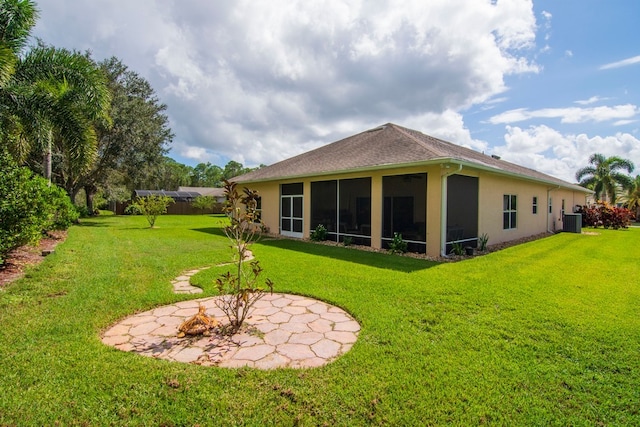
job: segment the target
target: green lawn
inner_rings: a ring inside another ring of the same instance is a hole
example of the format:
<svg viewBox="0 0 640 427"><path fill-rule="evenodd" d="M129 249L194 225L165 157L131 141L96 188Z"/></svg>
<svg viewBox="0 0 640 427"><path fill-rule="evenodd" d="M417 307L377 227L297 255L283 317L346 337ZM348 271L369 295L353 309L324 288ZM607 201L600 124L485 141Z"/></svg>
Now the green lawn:
<svg viewBox="0 0 640 427"><path fill-rule="evenodd" d="M349 353L323 368L301 370L284 369L271 371L209 368L151 359L115 350L100 343L100 331L131 313L195 296L173 295L169 281L183 270L227 261L230 254L226 238L220 232L220 219L208 216L162 216L151 230L143 217L107 217L88 220L70 230L68 240L40 265L0 295L0 425L256 425L580 425L640 425L640 228L623 231L596 230L600 235L561 234L466 261L440 264L409 258L287 240L265 240L252 248L277 291L309 295L347 309L362 325L359 340ZM196 275L192 281L213 296L213 270Z"/></svg>

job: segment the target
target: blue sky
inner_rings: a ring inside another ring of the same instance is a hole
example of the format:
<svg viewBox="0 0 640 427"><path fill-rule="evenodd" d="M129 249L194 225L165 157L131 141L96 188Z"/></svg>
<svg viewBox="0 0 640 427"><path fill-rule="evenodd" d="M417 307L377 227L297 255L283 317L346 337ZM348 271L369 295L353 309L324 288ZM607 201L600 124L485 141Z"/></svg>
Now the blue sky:
<svg viewBox="0 0 640 427"><path fill-rule="evenodd" d="M53 46L92 51L95 60L115 56L151 82L167 110L175 136L170 155L180 162L192 165L206 161L222 166L232 158L249 166L269 164L390 121L571 181L593 152L629 158L640 167L640 127L639 120L640 30L640 1L431 0L319 1L302 0L238 1L120 0L42 0L37 4L42 13L33 34Z"/></svg>

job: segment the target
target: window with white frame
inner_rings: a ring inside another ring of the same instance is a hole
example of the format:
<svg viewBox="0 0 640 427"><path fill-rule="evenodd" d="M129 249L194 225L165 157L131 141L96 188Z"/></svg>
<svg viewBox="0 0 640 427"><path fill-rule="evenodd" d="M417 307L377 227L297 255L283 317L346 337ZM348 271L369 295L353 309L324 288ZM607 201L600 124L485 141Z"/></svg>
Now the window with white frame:
<svg viewBox="0 0 640 427"><path fill-rule="evenodd" d="M515 229L517 225L517 195L503 195L503 229Z"/></svg>
<svg viewBox="0 0 640 427"><path fill-rule="evenodd" d="M565 199L562 199L561 204L561 218L564 218L565 210Z"/></svg>
<svg viewBox="0 0 640 427"><path fill-rule="evenodd" d="M535 195L532 200L532 212L533 214L537 214L538 210L538 199Z"/></svg>
<svg viewBox="0 0 640 427"><path fill-rule="evenodd" d="M551 214L553 213L552 208L552 199L553 198L549 197L548 204L548 213Z"/></svg>

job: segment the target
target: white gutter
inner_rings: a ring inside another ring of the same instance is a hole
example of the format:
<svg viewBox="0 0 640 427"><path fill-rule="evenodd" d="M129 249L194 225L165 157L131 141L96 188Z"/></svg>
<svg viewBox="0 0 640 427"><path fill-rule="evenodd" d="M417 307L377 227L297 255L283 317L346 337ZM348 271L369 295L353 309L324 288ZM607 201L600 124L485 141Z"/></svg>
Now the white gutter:
<svg viewBox="0 0 640 427"><path fill-rule="evenodd" d="M441 246L440 252L441 256L446 257L446 238L447 234L446 230L447 224L447 205L448 201L447 192L448 185L447 187L448 177L451 175L459 173L462 169L463 165L459 163L458 166L458 170L446 172L441 175L441 215L440 228L441 234L440 238ZM449 165L447 163L446 167L443 163L442 167L448 169Z"/></svg>

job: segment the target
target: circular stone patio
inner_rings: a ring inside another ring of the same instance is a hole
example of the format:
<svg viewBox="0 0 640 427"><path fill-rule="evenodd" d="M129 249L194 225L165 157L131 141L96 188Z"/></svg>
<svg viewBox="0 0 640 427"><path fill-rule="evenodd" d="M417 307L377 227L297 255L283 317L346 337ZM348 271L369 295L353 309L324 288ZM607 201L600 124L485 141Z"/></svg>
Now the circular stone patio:
<svg viewBox="0 0 640 427"><path fill-rule="evenodd" d="M109 328L102 336L102 342L123 351L133 352L146 356L180 362L233 368L246 366L262 369L272 369L281 367L300 368L324 366L349 350L357 340L360 325L344 310L320 301L302 296L275 293L265 295L256 302L250 315L245 321L248 331L229 337L217 335L177 338L178 326L183 322L197 313L199 305L203 305L208 315L213 316L222 323L226 323L226 318L215 302L217 297L197 299L160 307L128 317Z"/></svg>

